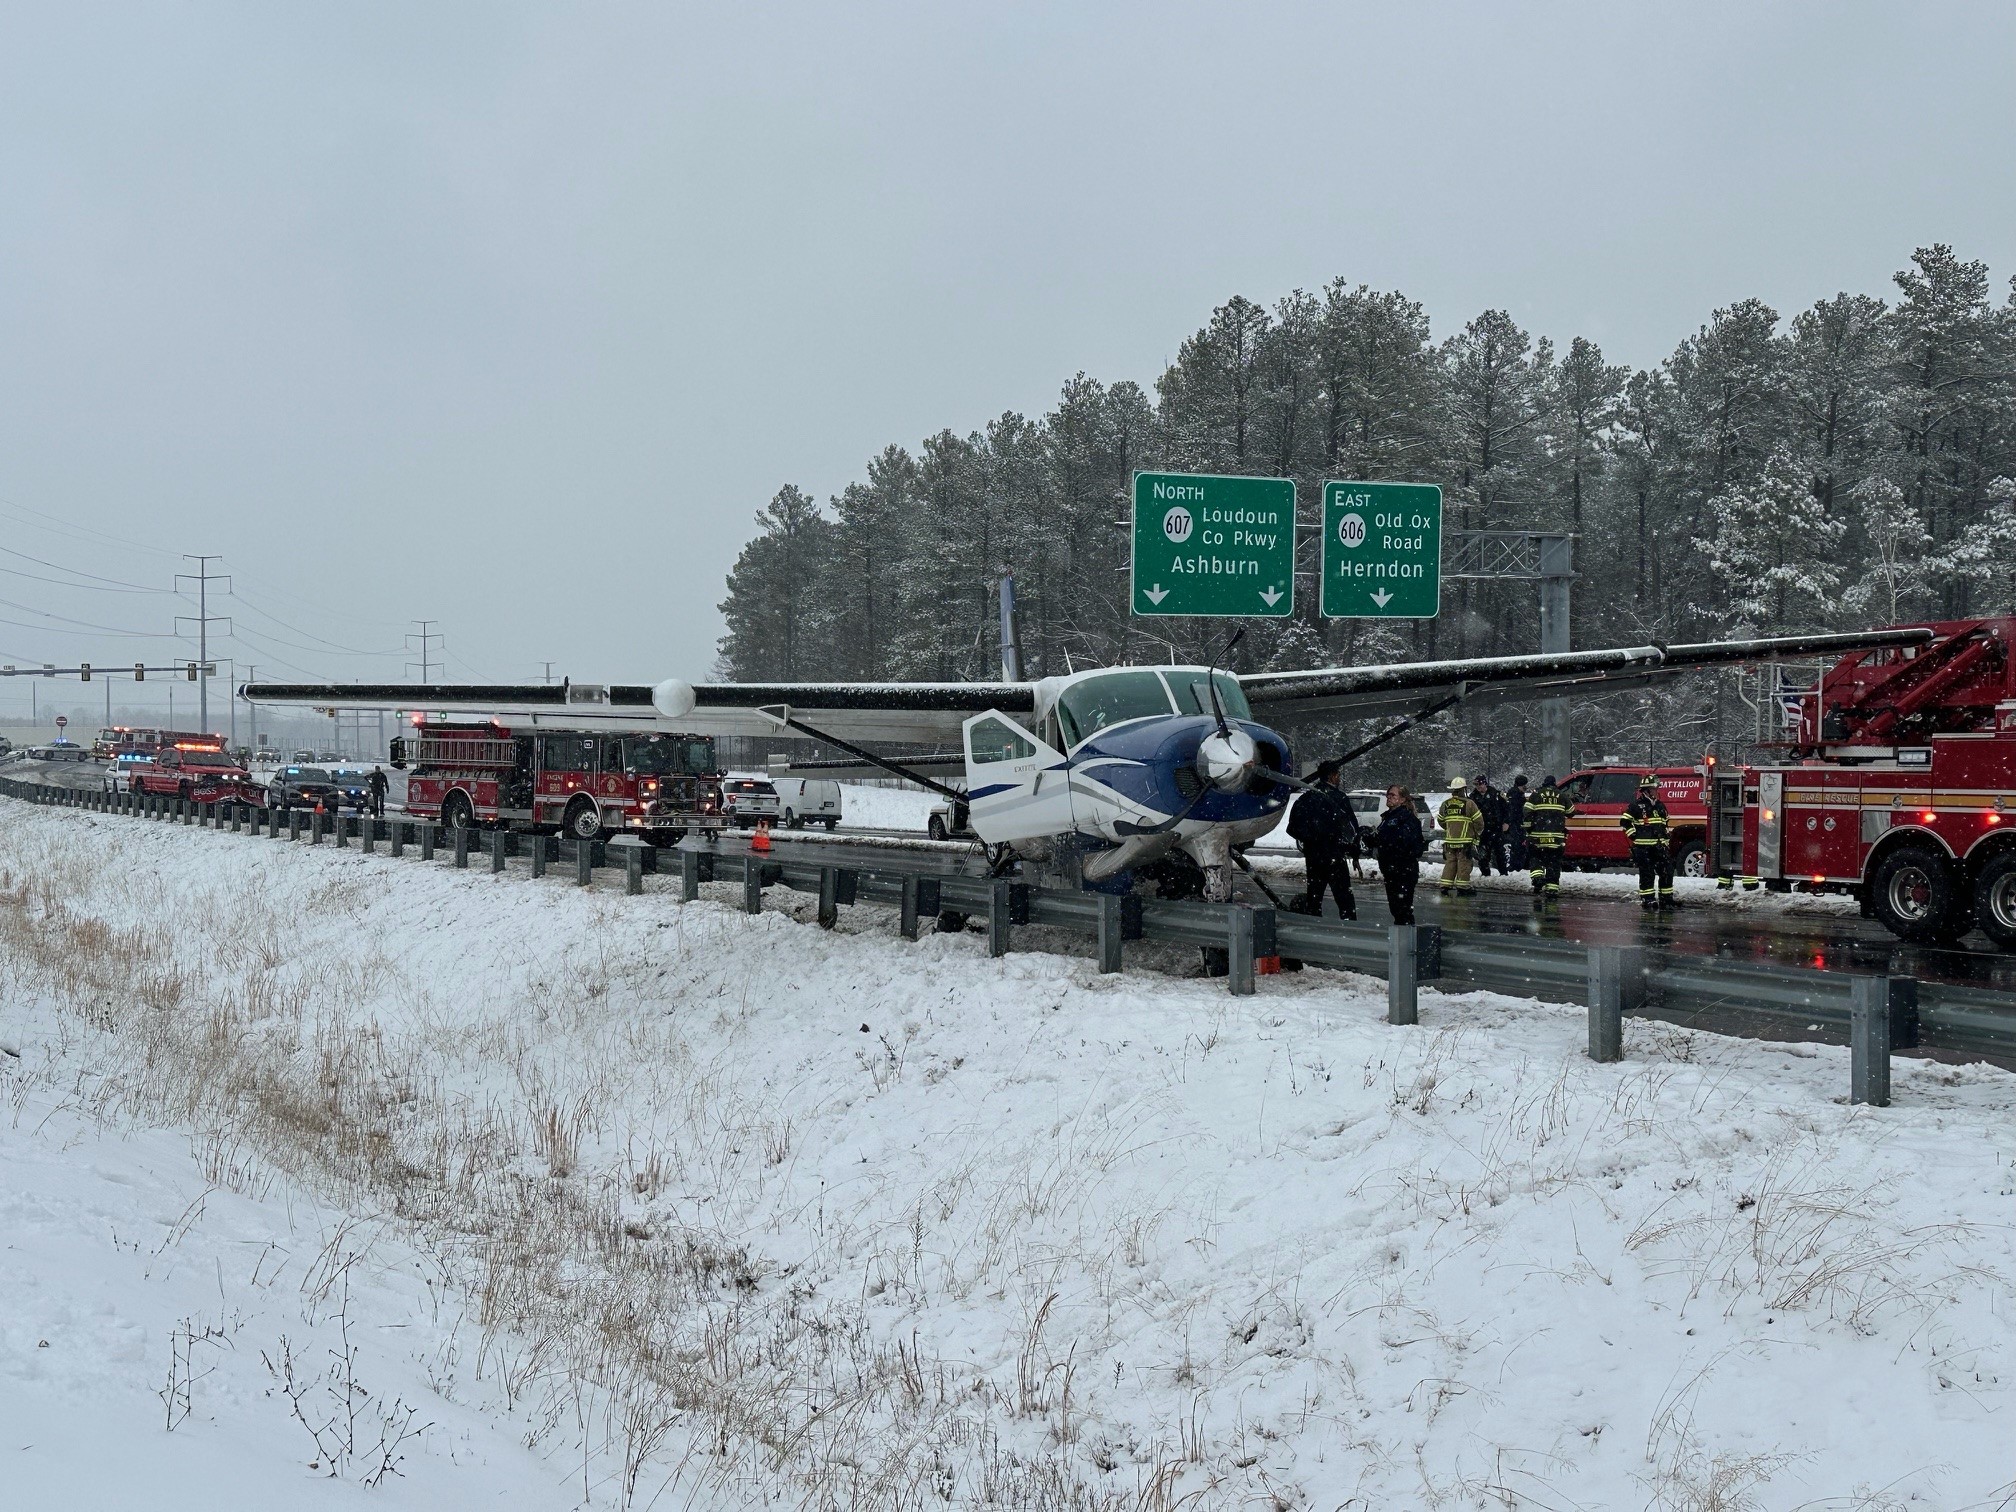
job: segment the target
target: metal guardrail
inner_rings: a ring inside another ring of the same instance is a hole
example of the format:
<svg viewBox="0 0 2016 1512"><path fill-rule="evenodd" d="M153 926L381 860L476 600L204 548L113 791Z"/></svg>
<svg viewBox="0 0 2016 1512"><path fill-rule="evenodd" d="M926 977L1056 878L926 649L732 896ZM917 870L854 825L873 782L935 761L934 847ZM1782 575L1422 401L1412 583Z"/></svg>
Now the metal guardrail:
<svg viewBox="0 0 2016 1512"><path fill-rule="evenodd" d="M2016 1003L2007 994L1941 984L1667 954L1655 960L1639 947L1590 947L1569 941L1328 920L1248 905L1161 900L1039 888L1011 880L945 872L941 859L892 853L857 862L724 850L720 841L685 841L674 850L686 901L707 882L740 882L744 910L760 912L764 888L779 885L819 896L818 922L832 928L841 906L867 902L899 908L904 937L916 939L927 919L948 912L986 921L991 954L1007 954L1017 928L1041 927L1094 937L1101 971L1120 971L1125 944L1142 939L1210 951L1234 994L1252 994L1256 978L1298 961L1386 979L1392 1022L1417 1022L1419 983L1584 1005L1590 1010L1590 1055L1602 1061L1621 1056L1621 1017L1631 1014L1726 1030L1732 1020L1788 1038L1851 1044L1855 1100L1887 1102L1889 1053L1919 1047L2004 1058L2016 1056ZM586 886L599 868L622 866L628 893L641 893L643 876L661 871L661 852L648 845L462 829L418 819L316 814L59 787L0 778L0 794L25 801L319 842L432 857L444 849L460 869L479 856L497 873L513 858L527 858L536 877L558 862Z"/></svg>

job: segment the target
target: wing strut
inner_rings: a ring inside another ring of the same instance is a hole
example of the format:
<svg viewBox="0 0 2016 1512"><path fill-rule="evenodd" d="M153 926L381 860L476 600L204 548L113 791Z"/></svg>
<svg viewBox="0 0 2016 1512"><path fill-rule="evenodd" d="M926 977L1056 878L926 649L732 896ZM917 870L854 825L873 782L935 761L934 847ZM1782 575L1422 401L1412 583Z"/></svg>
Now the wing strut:
<svg viewBox="0 0 2016 1512"><path fill-rule="evenodd" d="M1468 691L1467 685L1459 685L1458 691L1448 697L1415 712L1391 727L1334 759L1342 765L1351 763L1418 724L1433 718L1465 698Z"/></svg>
<svg viewBox="0 0 2016 1512"><path fill-rule="evenodd" d="M914 770L832 735L813 728L785 711L777 716L786 727L845 751L900 778L913 781L954 801L961 801L965 795Z"/></svg>

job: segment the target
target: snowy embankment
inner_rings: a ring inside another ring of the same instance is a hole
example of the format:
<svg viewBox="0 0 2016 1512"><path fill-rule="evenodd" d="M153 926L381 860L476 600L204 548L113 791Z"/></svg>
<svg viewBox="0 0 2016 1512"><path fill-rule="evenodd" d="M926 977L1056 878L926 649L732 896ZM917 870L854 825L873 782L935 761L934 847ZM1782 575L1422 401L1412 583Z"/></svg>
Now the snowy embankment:
<svg viewBox="0 0 2016 1512"><path fill-rule="evenodd" d="M208 832L0 805L0 1102L8 1168L0 1281L16 1299L0 1341L8 1481L39 1505L132 1506L97 1477L157 1488L147 1505L309 1505L331 1463L306 1428L363 1401L336 1470L359 1481L407 1406L417 1407L387 1503L595 1504L718 1507L770 1496L848 1506L1293 1507L1987 1506L2011 1492L2016 1082L1999 1070L1900 1061L1892 1109L1847 1107L1845 1051L1727 1040L1634 1021L1621 1066L1586 1062L1580 1013L1485 995L1422 994L1423 1028L1387 1027L1376 983L1312 969L1235 1000L1170 950L1113 979L1075 953L987 957L977 934L901 942L888 912L858 907L823 934L794 894L752 919L719 894L682 908L662 878L642 897ZM178 1352L205 1374L175 1407Z"/></svg>

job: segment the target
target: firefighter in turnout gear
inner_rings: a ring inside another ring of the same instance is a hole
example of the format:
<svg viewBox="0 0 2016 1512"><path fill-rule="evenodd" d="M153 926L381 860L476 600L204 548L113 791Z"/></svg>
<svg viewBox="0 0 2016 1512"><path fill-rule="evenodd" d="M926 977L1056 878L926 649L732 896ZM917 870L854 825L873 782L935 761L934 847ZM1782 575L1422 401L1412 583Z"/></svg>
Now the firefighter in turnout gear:
<svg viewBox="0 0 2016 1512"><path fill-rule="evenodd" d="M1573 813L1573 806L1550 775L1545 777L1524 806L1524 825L1531 880L1536 901L1558 899L1568 817Z"/></svg>
<svg viewBox="0 0 2016 1512"><path fill-rule="evenodd" d="M1638 870L1640 905L1646 910L1675 904L1672 861L1669 840L1670 816L1660 796L1658 778L1649 773L1640 778L1637 795L1618 820L1630 841L1631 853Z"/></svg>
<svg viewBox="0 0 2016 1512"><path fill-rule="evenodd" d="M1475 890L1471 880L1472 865L1476 848L1482 837L1484 819L1482 811L1469 794L1467 781L1459 777L1450 781L1450 795L1438 809L1437 818L1443 830L1444 861L1440 884L1441 894L1473 895Z"/></svg>

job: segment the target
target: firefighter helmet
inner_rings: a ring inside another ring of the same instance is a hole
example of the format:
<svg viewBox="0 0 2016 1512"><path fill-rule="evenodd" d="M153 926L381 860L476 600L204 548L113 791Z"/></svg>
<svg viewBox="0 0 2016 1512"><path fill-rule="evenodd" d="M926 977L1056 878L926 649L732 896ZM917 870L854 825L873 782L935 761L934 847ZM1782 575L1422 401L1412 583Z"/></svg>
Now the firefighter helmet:
<svg viewBox="0 0 2016 1512"><path fill-rule="evenodd" d="M1639 790L1656 789L1660 786L1658 777L1650 772L1641 776L1638 784Z"/></svg>

